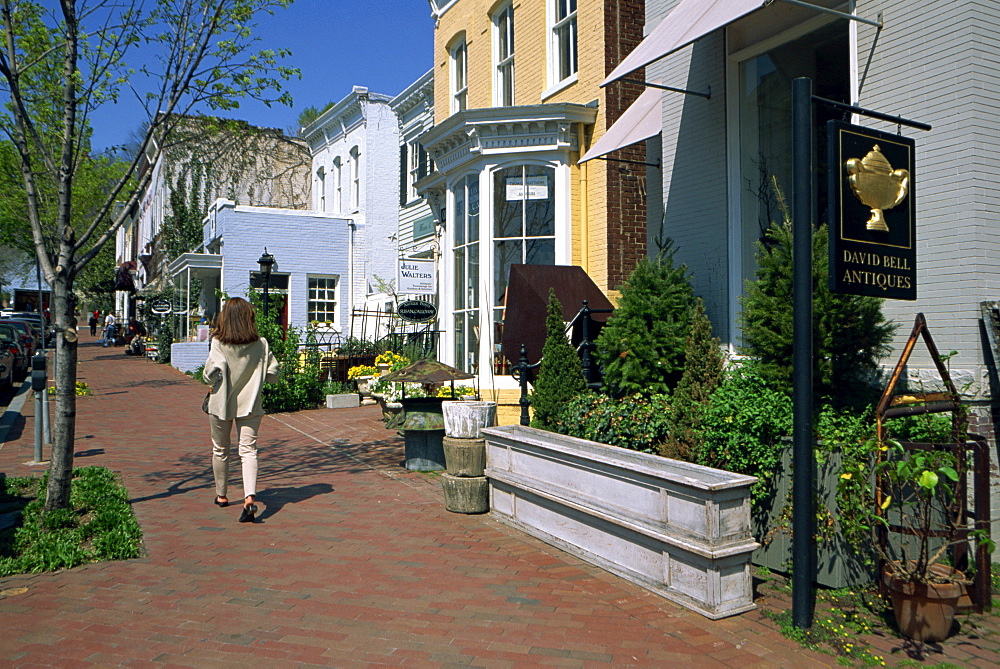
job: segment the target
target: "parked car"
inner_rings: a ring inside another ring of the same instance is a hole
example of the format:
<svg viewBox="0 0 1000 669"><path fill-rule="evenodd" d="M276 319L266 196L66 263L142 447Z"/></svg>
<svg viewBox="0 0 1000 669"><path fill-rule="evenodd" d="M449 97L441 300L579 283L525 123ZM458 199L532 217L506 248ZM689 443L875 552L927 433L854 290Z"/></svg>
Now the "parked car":
<svg viewBox="0 0 1000 669"><path fill-rule="evenodd" d="M29 358L33 356L38 348L39 340L36 336L34 329L30 323L25 321L10 319L0 320L0 324L10 324L17 328L21 334L21 341L24 345Z"/></svg>
<svg viewBox="0 0 1000 669"><path fill-rule="evenodd" d="M10 387L13 383L14 360L14 356L8 347L0 345L0 387L5 389Z"/></svg>
<svg viewBox="0 0 1000 669"><path fill-rule="evenodd" d="M16 327L10 324L0 323L0 347L5 347L9 349L14 357L13 376L13 381L21 381L27 376L27 370L31 363L27 350L21 341L20 332Z"/></svg>
<svg viewBox="0 0 1000 669"><path fill-rule="evenodd" d="M46 347L50 347L54 338L54 333L47 318L43 325L42 319L36 312L14 312L7 318L11 319L20 320L30 323L35 331L36 339L43 331L45 334L45 343Z"/></svg>

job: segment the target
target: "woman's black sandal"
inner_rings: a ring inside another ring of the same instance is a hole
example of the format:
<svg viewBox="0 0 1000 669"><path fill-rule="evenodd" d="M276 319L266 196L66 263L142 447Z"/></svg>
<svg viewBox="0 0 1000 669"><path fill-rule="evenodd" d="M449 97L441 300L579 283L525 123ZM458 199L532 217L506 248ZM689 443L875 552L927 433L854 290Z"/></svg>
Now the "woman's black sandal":
<svg viewBox="0 0 1000 669"><path fill-rule="evenodd" d="M253 522L255 518L255 515L258 509L255 503L251 503L250 505L244 505L241 515L238 522L242 523Z"/></svg>
<svg viewBox="0 0 1000 669"><path fill-rule="evenodd" d="M221 496L216 496L214 502L217 506L222 507L227 507L229 504L228 500L223 501L223 500Z"/></svg>

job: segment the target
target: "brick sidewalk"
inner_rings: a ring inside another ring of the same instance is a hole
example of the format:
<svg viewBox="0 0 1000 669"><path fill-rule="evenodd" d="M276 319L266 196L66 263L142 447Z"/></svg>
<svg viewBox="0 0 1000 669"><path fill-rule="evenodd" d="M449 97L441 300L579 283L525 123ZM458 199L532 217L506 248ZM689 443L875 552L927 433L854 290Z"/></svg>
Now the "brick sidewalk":
<svg viewBox="0 0 1000 669"><path fill-rule="evenodd" d="M246 664L552 666L834 666L836 658L802 649L784 638L757 612L713 622L488 518L447 513L436 476L402 468L402 440L382 426L377 406L265 416L261 429L260 500L263 509L256 524L238 524L239 506L214 507L207 421L199 409L205 387L171 368L98 346L85 333L80 350L80 377L94 392L78 401L76 465L102 465L121 473L143 531L147 558L90 565L62 572L0 578L0 662L5 666L161 664L180 666L241 666ZM30 400L0 450L0 471L13 476L39 471L23 464L32 458L33 421ZM231 500L241 495L237 465Z"/></svg>

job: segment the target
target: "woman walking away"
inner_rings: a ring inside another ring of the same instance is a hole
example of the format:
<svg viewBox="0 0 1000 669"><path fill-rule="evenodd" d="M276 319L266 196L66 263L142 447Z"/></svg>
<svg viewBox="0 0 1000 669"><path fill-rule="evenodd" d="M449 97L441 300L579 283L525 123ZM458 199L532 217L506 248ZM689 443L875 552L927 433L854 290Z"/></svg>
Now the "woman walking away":
<svg viewBox="0 0 1000 669"><path fill-rule="evenodd" d="M263 413L261 397L263 384L276 382L280 374L277 360L270 350L267 340L260 337L256 329L254 309L245 299L235 297L227 300L219 316L210 343L210 352L203 371L203 376L213 387L208 403L207 411L209 415L213 453L212 463L216 490L215 504L221 507L228 506L227 492L232 428L235 423L242 467L244 502L239 522L252 522L258 509L256 504L257 458L257 434Z"/></svg>

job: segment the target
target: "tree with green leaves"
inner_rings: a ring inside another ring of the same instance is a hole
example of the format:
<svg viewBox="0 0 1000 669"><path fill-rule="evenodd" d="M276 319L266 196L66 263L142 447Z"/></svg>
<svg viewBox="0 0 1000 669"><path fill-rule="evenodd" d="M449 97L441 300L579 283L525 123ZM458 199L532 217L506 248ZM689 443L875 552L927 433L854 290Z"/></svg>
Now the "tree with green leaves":
<svg viewBox="0 0 1000 669"><path fill-rule="evenodd" d="M102 0L62 0L58 4L36 0L0 0L0 17L4 38L0 53L0 92L8 99L0 116L0 132L14 145L16 166L23 188L19 200L30 225L32 246L52 294L52 317L56 334L55 401L53 440L44 512L68 508L75 436L77 347L75 282L82 271L116 233L137 206L154 170L140 170L147 159L154 163L184 117L206 109L232 110L245 98L290 104L290 96L281 92L281 83L298 72L280 64L288 51L255 48L255 16L287 6L291 0L126 0L112 4ZM98 107L114 102L123 94L142 100L148 122L139 150L86 215L78 211L79 178L98 162L90 150L91 116Z"/></svg>
<svg viewBox="0 0 1000 669"><path fill-rule="evenodd" d="M884 318L879 298L834 293L829 289L828 232L824 225L813 230L812 246L814 391L817 397L838 406L870 403L877 394L881 369L879 363L889 352L895 325ZM786 215L786 221L772 225L764 240L757 243L757 271L755 280L747 281L739 321L742 331L742 352L759 360L759 373L772 387L792 396L793 327L792 298L792 225Z"/></svg>
<svg viewBox="0 0 1000 669"><path fill-rule="evenodd" d="M620 290L620 302L596 340L596 356L602 368L606 393L618 396L638 393L646 395L669 393L681 378L684 362L684 349L690 327L691 311L694 299L686 265L675 266L673 245L668 239L657 256L641 260Z"/></svg>
<svg viewBox="0 0 1000 669"><path fill-rule="evenodd" d="M566 327L563 320L562 307L554 292L550 287L546 321L546 338L543 346L541 364L531 397L531 405L533 412L531 426L548 430L552 429L560 410L569 400L586 391L586 382L582 372L581 360L566 335Z"/></svg>

